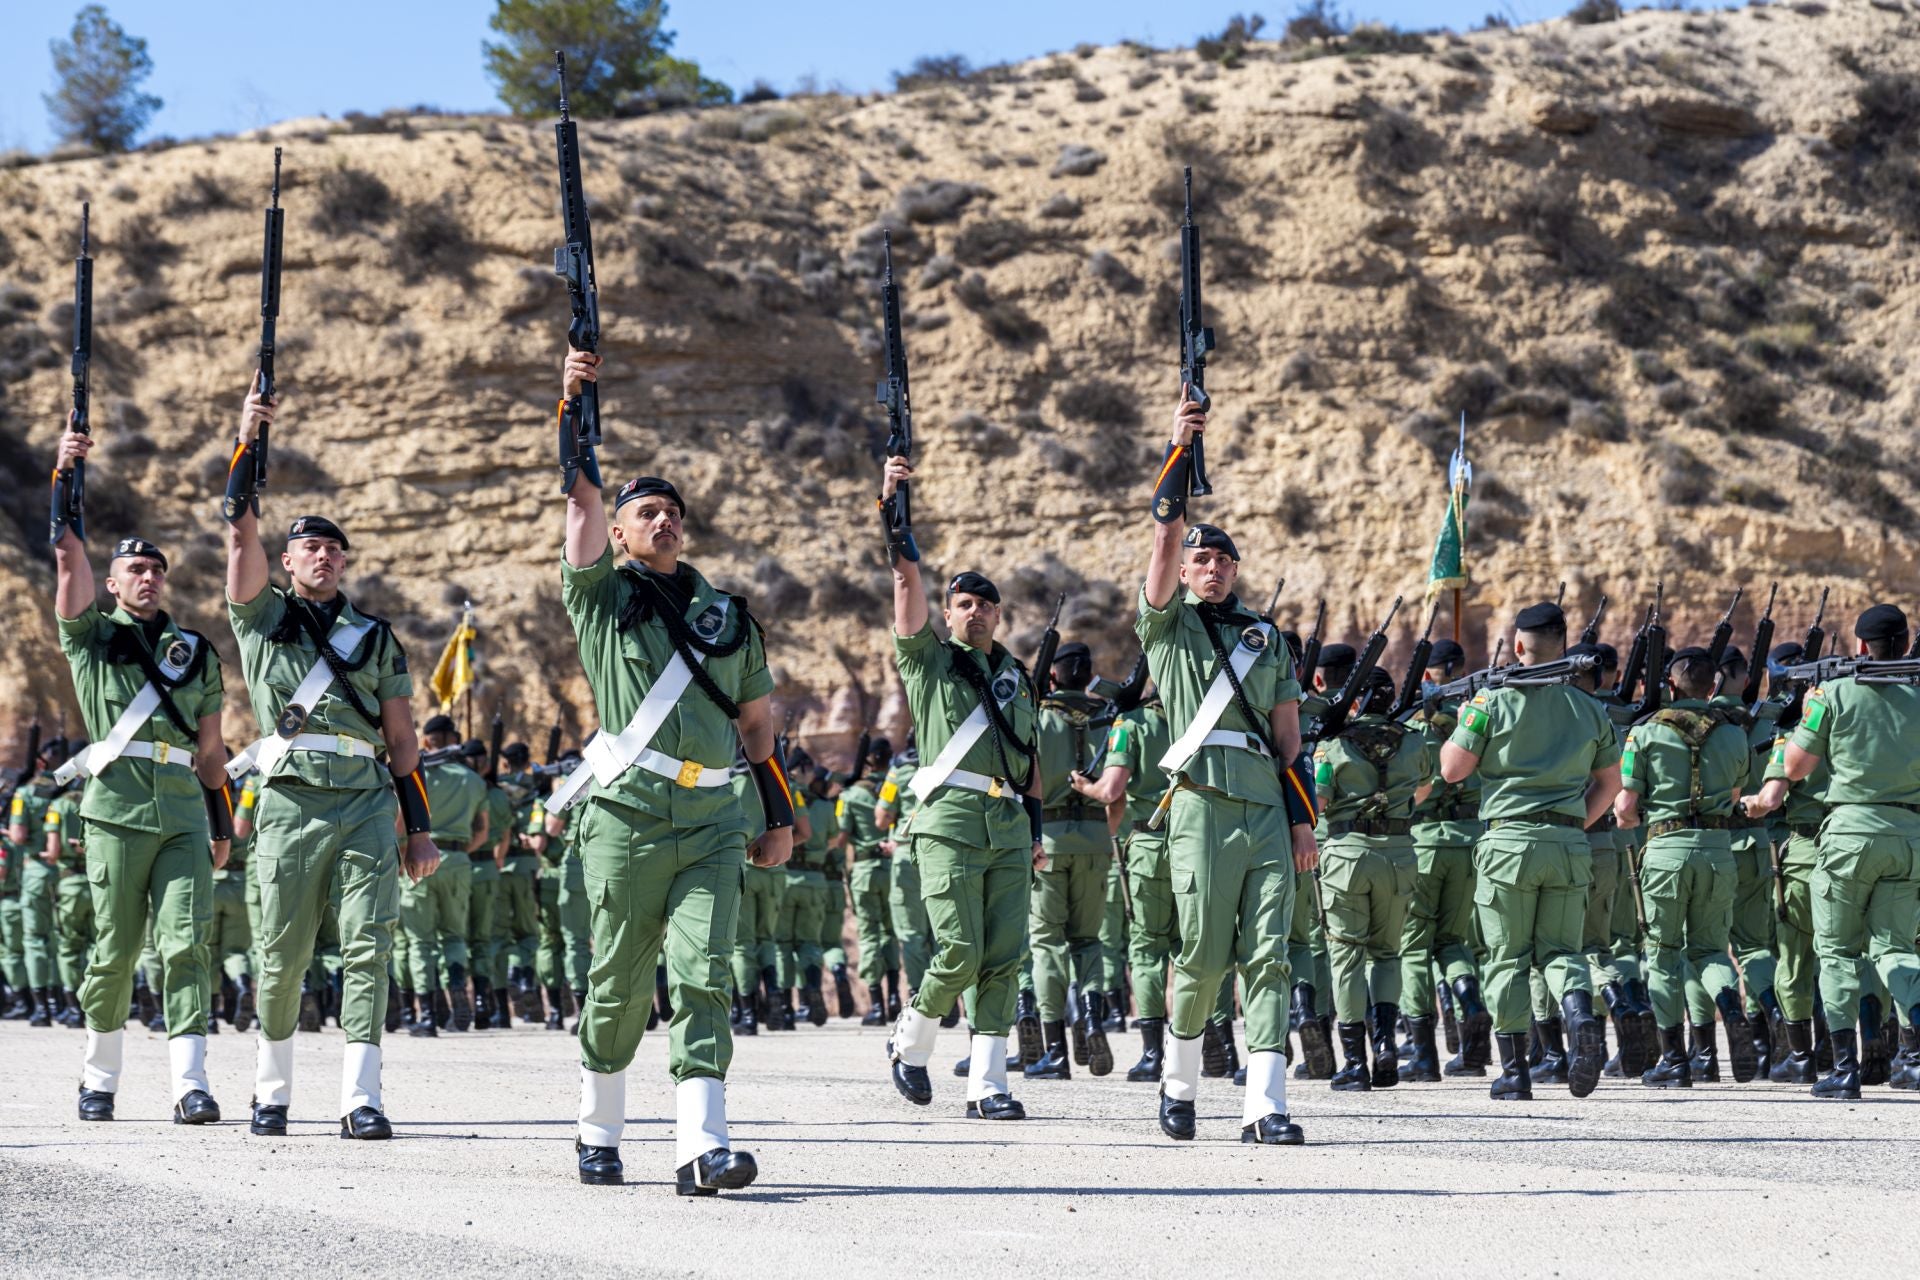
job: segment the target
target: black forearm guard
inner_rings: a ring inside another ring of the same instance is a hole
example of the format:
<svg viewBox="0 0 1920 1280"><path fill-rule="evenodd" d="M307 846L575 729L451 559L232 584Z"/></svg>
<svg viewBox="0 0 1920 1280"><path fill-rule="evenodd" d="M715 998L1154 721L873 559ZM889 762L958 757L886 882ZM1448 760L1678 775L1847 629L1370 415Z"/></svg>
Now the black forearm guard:
<svg viewBox="0 0 1920 1280"><path fill-rule="evenodd" d="M237 442L227 475L223 506L223 516L230 523L236 522L246 512L259 515L259 501L257 491L258 469L255 463L255 444L241 444Z"/></svg>
<svg viewBox="0 0 1920 1280"><path fill-rule="evenodd" d="M1191 485L1192 457L1191 450L1170 442L1154 489L1152 509L1154 519L1160 523L1169 523L1185 518L1187 501Z"/></svg>
<svg viewBox="0 0 1920 1280"><path fill-rule="evenodd" d="M395 776L394 782L404 828L409 835L431 833L430 808L422 774L417 765L415 770L404 775Z"/></svg>
<svg viewBox="0 0 1920 1280"><path fill-rule="evenodd" d="M766 830L789 828L794 825L795 813L792 794L781 764L771 756L766 760L749 763L749 769L762 803Z"/></svg>
<svg viewBox="0 0 1920 1280"><path fill-rule="evenodd" d="M203 787L203 798L209 822L210 841L230 841L234 836L233 813L233 801L231 783L214 788Z"/></svg>
<svg viewBox="0 0 1920 1280"><path fill-rule="evenodd" d="M1317 798L1311 769L1304 762L1311 758L1304 756L1282 772L1281 780L1289 826L1314 825L1317 821Z"/></svg>
<svg viewBox="0 0 1920 1280"><path fill-rule="evenodd" d="M1032 842L1038 843L1042 840L1043 830L1043 806L1040 799L1026 795L1021 795L1021 802L1029 821L1031 838Z"/></svg>

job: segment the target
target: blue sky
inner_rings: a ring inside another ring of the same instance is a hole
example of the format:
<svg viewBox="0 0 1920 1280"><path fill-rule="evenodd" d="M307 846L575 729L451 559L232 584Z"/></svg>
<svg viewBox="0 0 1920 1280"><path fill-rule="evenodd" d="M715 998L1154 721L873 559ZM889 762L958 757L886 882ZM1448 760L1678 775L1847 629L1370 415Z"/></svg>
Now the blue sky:
<svg viewBox="0 0 1920 1280"><path fill-rule="evenodd" d="M184 137L249 128L278 119L428 103L451 109L497 109L480 56L493 0L107 0L108 13L130 33L147 39L155 68L146 88L166 101L149 132ZM1277 26L1298 2L1127 0L671 0L667 25L678 33L676 51L739 90L761 76L784 90L806 75L860 92L889 87L891 72L922 54L962 53L978 64L1024 58L1089 41L1107 43L1128 37L1162 45L1183 44L1218 28L1236 11L1261 11ZM81 0L0 0L0 147L46 148L52 141L40 95L51 85L50 39L65 36ZM1412 28L1474 26L1495 8L1522 22L1560 15L1573 0L1375 0L1353 6L1354 16Z"/></svg>

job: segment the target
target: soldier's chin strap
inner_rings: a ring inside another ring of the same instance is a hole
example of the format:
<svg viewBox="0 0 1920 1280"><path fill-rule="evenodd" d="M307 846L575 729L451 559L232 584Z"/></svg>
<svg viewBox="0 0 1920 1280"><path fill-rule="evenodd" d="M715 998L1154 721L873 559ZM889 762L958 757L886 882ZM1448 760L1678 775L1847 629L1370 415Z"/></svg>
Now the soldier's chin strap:
<svg viewBox="0 0 1920 1280"><path fill-rule="evenodd" d="M758 792L765 816L765 828L770 831L794 826L795 814L792 793L783 768L778 760L771 756L759 762L749 761L749 771Z"/></svg>
<svg viewBox="0 0 1920 1280"><path fill-rule="evenodd" d="M417 764L415 769L407 774L394 776L394 783L404 827L408 835L429 834L431 830L430 808L421 769Z"/></svg>
<svg viewBox="0 0 1920 1280"><path fill-rule="evenodd" d="M1193 462L1190 449L1170 441L1154 489L1152 505L1153 518L1160 523L1171 523L1184 518L1190 489Z"/></svg>
<svg viewBox="0 0 1920 1280"><path fill-rule="evenodd" d="M209 836L212 841L230 841L234 834L234 804L231 783L223 783L220 787L210 788L203 787L203 798L209 821Z"/></svg>

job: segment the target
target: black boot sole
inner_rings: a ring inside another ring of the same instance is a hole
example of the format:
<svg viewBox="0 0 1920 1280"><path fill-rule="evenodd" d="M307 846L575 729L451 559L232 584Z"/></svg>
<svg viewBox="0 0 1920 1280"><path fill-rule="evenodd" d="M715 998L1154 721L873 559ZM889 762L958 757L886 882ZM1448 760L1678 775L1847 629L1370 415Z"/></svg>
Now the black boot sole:
<svg viewBox="0 0 1920 1280"><path fill-rule="evenodd" d="M1317 1080L1330 1079L1336 1072L1336 1063L1332 1045L1317 1021L1308 1021L1301 1024L1297 1031L1308 1078Z"/></svg>
<svg viewBox="0 0 1920 1280"><path fill-rule="evenodd" d="M1567 1084L1573 1097L1582 1098L1589 1096L1597 1086L1606 1057L1604 1027L1597 1019L1584 1022L1576 1029L1568 1029L1572 1040L1566 1061Z"/></svg>
<svg viewBox="0 0 1920 1280"><path fill-rule="evenodd" d="M1086 1065L1090 1076L1103 1077L1111 1073L1114 1067L1114 1060L1109 1041L1104 1030L1096 1030L1086 1036Z"/></svg>

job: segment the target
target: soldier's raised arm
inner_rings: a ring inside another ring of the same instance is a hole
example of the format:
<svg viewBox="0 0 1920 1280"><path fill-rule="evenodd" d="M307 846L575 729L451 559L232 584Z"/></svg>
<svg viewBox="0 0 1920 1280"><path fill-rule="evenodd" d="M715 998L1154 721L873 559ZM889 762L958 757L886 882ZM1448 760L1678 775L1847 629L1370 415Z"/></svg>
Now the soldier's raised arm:
<svg viewBox="0 0 1920 1280"><path fill-rule="evenodd" d="M893 558L894 596L894 629L897 636L906 637L917 635L928 623L928 607L917 560L896 554ZM887 458L883 475L882 502L893 497L901 483L913 477L913 467L909 459L903 456Z"/></svg>
<svg viewBox="0 0 1920 1280"><path fill-rule="evenodd" d="M268 587L269 563L259 535L259 519L251 502L240 503L229 515L227 595L233 602L244 605L252 602ZM248 455L262 428L273 425L277 412L277 401L261 392L257 380L251 386L243 407L243 413L230 468L248 464Z"/></svg>
<svg viewBox="0 0 1920 1280"><path fill-rule="evenodd" d="M595 564L608 547L604 501L600 487L586 476L584 469L574 475L570 488L566 491L565 554L567 563L575 568L585 568ZM597 384L602 358L597 354L570 348L563 370L563 400L574 400L586 385Z"/></svg>
<svg viewBox="0 0 1920 1280"><path fill-rule="evenodd" d="M54 548L56 567L56 612L60 618L77 619L95 599L96 585L84 544L70 523L62 526ZM54 469L56 473L71 470L74 464L87 458L96 442L91 435L73 429L78 416L70 412L68 431L61 436Z"/></svg>
<svg viewBox="0 0 1920 1280"><path fill-rule="evenodd" d="M1201 403L1192 399L1190 389L1183 387L1183 398L1175 417L1173 435L1155 485L1152 513L1156 526L1145 589L1148 603L1156 609L1164 607L1177 593L1184 535L1187 527L1185 504L1190 490L1191 450L1196 437L1206 429L1206 414Z"/></svg>

